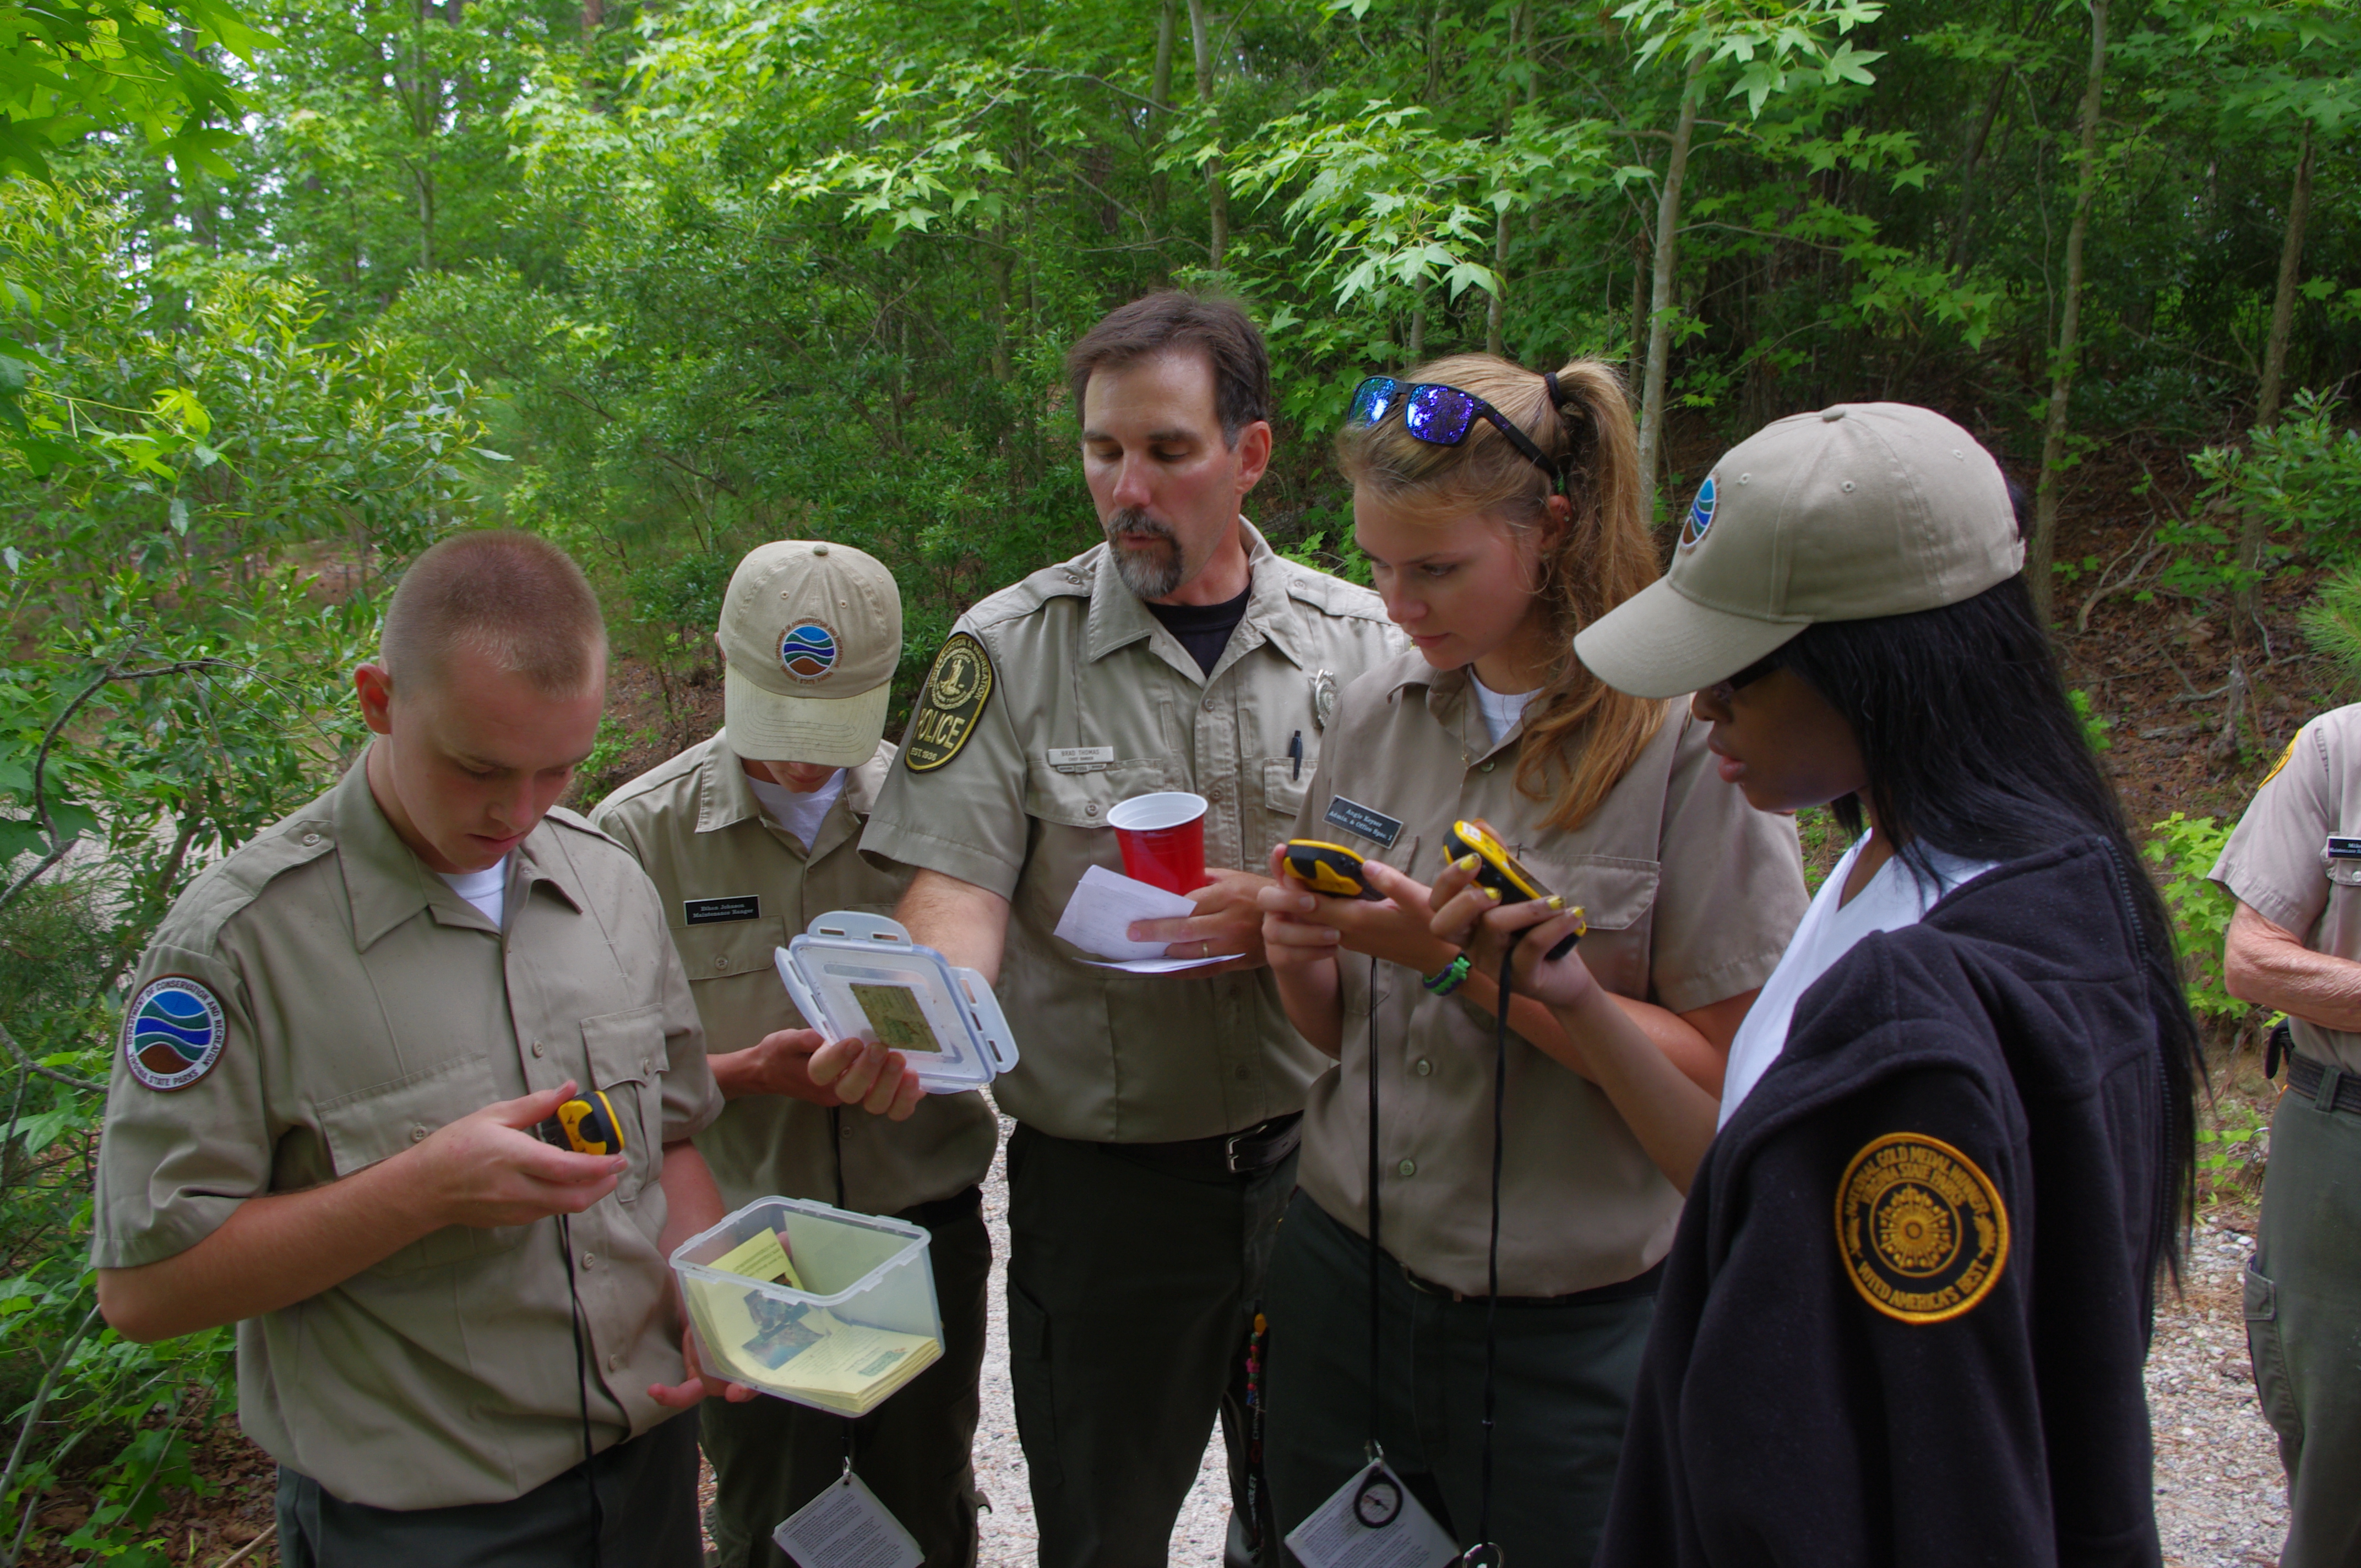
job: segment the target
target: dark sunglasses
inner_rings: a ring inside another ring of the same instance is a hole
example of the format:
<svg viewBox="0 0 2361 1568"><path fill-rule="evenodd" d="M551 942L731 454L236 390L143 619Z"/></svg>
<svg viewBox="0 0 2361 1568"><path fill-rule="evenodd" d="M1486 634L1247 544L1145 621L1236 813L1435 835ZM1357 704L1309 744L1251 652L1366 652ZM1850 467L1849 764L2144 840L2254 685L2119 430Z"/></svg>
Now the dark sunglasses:
<svg viewBox="0 0 2361 1568"><path fill-rule="evenodd" d="M1478 417L1488 422L1523 455L1556 482L1562 477L1559 465L1545 455L1525 433L1486 400L1462 389L1441 383L1403 383L1389 376L1365 378L1351 393L1347 424L1378 425L1400 405L1407 432L1415 439L1432 444L1455 447L1463 443Z"/></svg>
<svg viewBox="0 0 2361 1568"><path fill-rule="evenodd" d="M1721 681L1716 683L1705 689L1721 705L1727 707L1735 692L1765 677L1783 666L1782 649L1757 661Z"/></svg>

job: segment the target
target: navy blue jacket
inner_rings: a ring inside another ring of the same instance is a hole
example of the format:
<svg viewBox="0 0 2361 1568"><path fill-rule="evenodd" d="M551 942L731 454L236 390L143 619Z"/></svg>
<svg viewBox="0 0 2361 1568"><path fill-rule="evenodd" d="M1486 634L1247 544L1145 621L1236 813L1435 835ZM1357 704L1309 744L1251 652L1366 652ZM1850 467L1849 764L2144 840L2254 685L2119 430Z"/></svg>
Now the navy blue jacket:
<svg viewBox="0 0 2361 1568"><path fill-rule="evenodd" d="M2137 874L2096 839L2004 864L1949 894L1916 926L1863 939L1799 999L1785 1050L1707 1152L1669 1257L1598 1562L1607 1568L2129 1565L2158 1563L2143 1366L2163 1208L2163 1048L2125 877Z"/></svg>

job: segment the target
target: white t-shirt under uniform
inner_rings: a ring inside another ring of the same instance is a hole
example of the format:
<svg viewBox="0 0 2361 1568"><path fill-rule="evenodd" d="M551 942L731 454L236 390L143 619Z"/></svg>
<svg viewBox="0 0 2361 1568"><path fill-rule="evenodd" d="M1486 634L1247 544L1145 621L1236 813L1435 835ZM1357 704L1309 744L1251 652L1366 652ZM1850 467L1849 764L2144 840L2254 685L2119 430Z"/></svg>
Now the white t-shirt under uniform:
<svg viewBox="0 0 2361 1568"><path fill-rule="evenodd" d="M481 912L495 927L504 928L505 883L511 857L505 856L493 866L474 872L435 873L462 898Z"/></svg>
<svg viewBox="0 0 2361 1568"><path fill-rule="evenodd" d="M1830 872L1731 1042L1718 1125L1726 1126L1743 1100L1783 1052L1796 1003L1802 994L1864 936L1914 925L1949 891L1994 867L1998 862L1974 862L1929 850L1926 855L1938 881L1931 886L1897 855L1889 859L1850 902L1843 902L1843 887L1871 835L1864 835Z"/></svg>

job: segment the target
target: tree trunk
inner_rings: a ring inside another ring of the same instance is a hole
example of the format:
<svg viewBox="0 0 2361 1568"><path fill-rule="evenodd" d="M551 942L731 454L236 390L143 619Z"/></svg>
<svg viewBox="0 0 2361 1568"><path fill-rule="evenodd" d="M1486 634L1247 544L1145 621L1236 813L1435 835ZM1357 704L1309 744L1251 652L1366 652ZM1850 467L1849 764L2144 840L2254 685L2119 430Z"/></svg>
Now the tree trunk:
<svg viewBox="0 0 2361 1568"><path fill-rule="evenodd" d="M1631 310L1625 376L1627 387L1638 387L1644 374L1644 348L1647 337L1647 316L1649 267L1647 263L1647 236L1635 232L1631 242L1632 270Z"/></svg>
<svg viewBox="0 0 2361 1568"><path fill-rule="evenodd" d="M1975 177L1993 124L2014 71L2014 66L2004 66L1993 85L1967 150L1962 166L1960 206L1947 261L1947 270L1957 271L1964 265L1971 220Z"/></svg>
<svg viewBox="0 0 2361 1568"><path fill-rule="evenodd" d="M1697 116L1706 55L1701 51L1689 62L1658 205L1651 306L1644 366L1642 418L1638 440L1641 477L1649 493L1652 518L1653 514L1653 489L1662 460L1664 408L1681 192Z"/></svg>
<svg viewBox="0 0 2361 1568"><path fill-rule="evenodd" d="M2085 93L2081 113L2081 159L2074 214L2068 234L2065 285L2037 485L2034 536L2028 543L2025 570L2037 611L2045 625L2049 618L2060 476L2066 440L2069 407L2076 366L2085 241L2097 181L2096 142L2103 96L2108 0L2091 0L2092 44Z"/></svg>
<svg viewBox="0 0 2361 1568"><path fill-rule="evenodd" d="M1487 351L1496 356L1504 356L1505 277L1510 237L1510 224L1506 211L1500 211L1496 216L1494 270L1497 287L1490 292L1487 314Z"/></svg>
<svg viewBox="0 0 2361 1568"><path fill-rule="evenodd" d="M2296 293L2301 280L2301 262L2311 195L2315 149L2311 121L2303 121L2301 144L2288 210L2282 251L2257 400L2255 428L2267 429L2275 424L2279 407ZM2239 627L2258 615L2257 581L2268 540L2263 515L2251 508L2242 520L2239 560L2252 576L2239 585L2236 596Z"/></svg>
<svg viewBox="0 0 2361 1568"><path fill-rule="evenodd" d="M585 42L589 41L602 26L605 18L605 0L581 0L580 12L580 32Z"/></svg>
<svg viewBox="0 0 2361 1568"><path fill-rule="evenodd" d="M1218 156L1208 160L1205 167L1209 209L1209 244L1210 269L1217 273L1224 269L1228 232L1225 184L1223 174L1223 161ZM1203 0L1187 0L1200 101L1210 109L1215 97L1215 65L1210 27Z"/></svg>
<svg viewBox="0 0 2361 1568"><path fill-rule="evenodd" d="M1154 115L1160 116L1170 106L1173 48L1176 27L1177 0L1164 0L1160 8L1154 59L1150 98Z"/></svg>

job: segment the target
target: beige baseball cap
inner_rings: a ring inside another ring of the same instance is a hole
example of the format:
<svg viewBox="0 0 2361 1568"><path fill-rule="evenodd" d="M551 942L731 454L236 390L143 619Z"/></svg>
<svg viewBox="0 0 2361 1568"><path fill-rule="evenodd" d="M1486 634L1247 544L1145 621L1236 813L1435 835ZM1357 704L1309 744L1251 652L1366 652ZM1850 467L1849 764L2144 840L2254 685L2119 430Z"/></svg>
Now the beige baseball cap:
<svg viewBox="0 0 2361 1568"><path fill-rule="evenodd" d="M1705 480L1690 507L1667 575L1576 634L1575 652L1608 685L1642 697L1674 697L1726 678L1771 653L1815 621L1862 620L1929 609L1966 599L2017 574L2025 559L2005 483L1995 461L1965 430L1933 411L1905 404L1860 402L1781 419L1725 453Z"/></svg>
<svg viewBox="0 0 2361 1568"><path fill-rule="evenodd" d="M730 751L754 760L857 766L873 757L884 734L893 677L901 653L902 613L897 586L884 565L861 550L826 542L793 541L763 544L741 559L729 585L718 631L725 660L725 721Z"/></svg>

